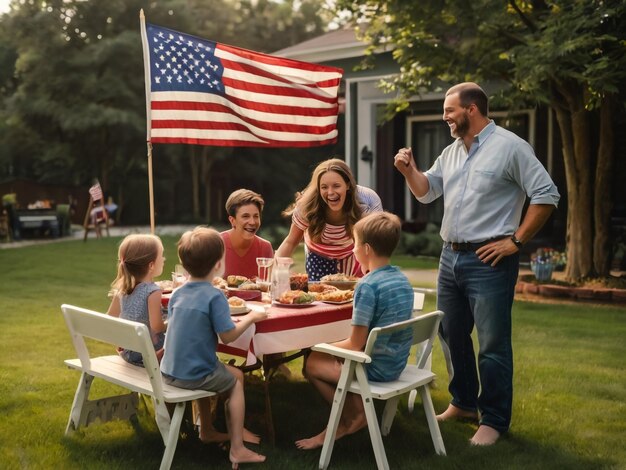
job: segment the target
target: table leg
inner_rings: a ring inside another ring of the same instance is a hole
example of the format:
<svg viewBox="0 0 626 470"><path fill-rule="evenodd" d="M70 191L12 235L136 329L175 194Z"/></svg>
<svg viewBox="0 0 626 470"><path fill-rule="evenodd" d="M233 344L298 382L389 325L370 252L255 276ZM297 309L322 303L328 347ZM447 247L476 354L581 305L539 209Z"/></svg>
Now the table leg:
<svg viewBox="0 0 626 470"><path fill-rule="evenodd" d="M275 431L273 421L273 415L271 407L270 392L269 388L270 384L270 375L267 375L264 368L263 378L263 382L265 397L265 406L266 424L267 432L270 444L275 448Z"/></svg>
<svg viewBox="0 0 626 470"><path fill-rule="evenodd" d="M262 363L263 371L263 381L265 397L265 404L266 424L269 439L273 447L275 444L275 431L273 421L273 416L271 407L270 390L269 391L270 381L276 372L279 366L306 354L309 349L304 349L289 355L285 355L281 353L264 355Z"/></svg>

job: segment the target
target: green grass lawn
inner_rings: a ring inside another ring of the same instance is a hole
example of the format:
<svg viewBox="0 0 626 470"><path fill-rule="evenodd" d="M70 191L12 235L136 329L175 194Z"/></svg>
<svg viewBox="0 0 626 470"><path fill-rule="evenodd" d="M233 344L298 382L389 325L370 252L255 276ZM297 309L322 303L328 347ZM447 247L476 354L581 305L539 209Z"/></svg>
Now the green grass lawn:
<svg viewBox="0 0 626 470"><path fill-rule="evenodd" d="M425 419L419 405L411 415L402 404L389 436L384 441L391 468L479 469L626 468L626 372L625 361L626 313L625 308L516 302L514 308L515 395L512 429L494 448L472 448L467 444L476 427L469 423L442 423L441 430L449 456L439 458L434 452ZM137 428L126 422L99 423L64 438L64 432L79 374L64 367L63 359L76 357L59 308L64 302L102 311L108 307L107 291L114 274L118 238L58 243L0 251L0 337L3 350L0 362L0 469L96 468L109 469L157 469L164 449L156 426L144 409ZM300 362L291 363L292 379L277 378L271 387L277 443L275 448L265 443L257 448L268 455L267 463L246 468L289 469L316 468L320 451L297 451L292 441L315 434L325 426L329 410L299 373ZM366 430L338 441L331 462L331 469L375 469L374 457ZM179 441L173 468L229 468L227 453L190 439ZM251 376L246 385L248 427L263 434L263 390L258 376ZM432 394L436 410L442 411L447 405L446 375L439 347L434 354L434 371L440 375ZM167 274L176 262L175 238L165 238ZM106 396L117 390L113 386L95 381L91 392L96 396ZM432 265L408 264L414 261L399 256L393 262L406 267L432 269ZM434 296L427 296L425 311L434 309ZM103 355L112 351L101 345ZM298 253L295 266L303 261Z"/></svg>

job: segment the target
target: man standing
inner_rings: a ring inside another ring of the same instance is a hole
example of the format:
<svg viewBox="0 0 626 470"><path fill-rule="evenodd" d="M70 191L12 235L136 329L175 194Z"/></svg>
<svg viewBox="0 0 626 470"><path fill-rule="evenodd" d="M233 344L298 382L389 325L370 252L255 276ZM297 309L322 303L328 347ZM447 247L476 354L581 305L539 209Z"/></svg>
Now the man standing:
<svg viewBox="0 0 626 470"><path fill-rule="evenodd" d="M445 313L441 326L441 333L450 350L453 369L448 387L453 399L446 411L438 416L439 421L454 418L477 418L480 411L480 426L470 442L475 445L491 445L509 428L512 408L513 359L511 340L511 311L519 265L519 251L522 245L533 237L546 221L557 204L560 196L555 185L527 142L488 119L488 97L476 83L467 82L450 87L445 96L443 116L456 140L444 150L427 172L421 172L417 167L410 148L399 149L393 164L404 176L411 191L421 203L428 203L444 195L444 214L440 233L444 243L441 256L438 283L438 308ZM476 325L479 347L477 372L471 332ZM530 204L520 225L526 195L530 198Z"/></svg>

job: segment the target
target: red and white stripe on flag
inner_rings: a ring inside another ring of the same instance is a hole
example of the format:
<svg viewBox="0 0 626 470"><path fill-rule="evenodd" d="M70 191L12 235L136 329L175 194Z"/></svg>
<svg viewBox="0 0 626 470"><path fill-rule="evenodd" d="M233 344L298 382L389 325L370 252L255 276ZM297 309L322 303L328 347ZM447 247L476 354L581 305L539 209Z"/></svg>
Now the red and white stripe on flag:
<svg viewBox="0 0 626 470"><path fill-rule="evenodd" d="M97 201L103 199L103 193L101 187L99 183L95 183L89 190L92 200Z"/></svg>
<svg viewBox="0 0 626 470"><path fill-rule="evenodd" d="M147 24L147 38L150 61L150 140L155 143L183 143L220 146L305 147L335 143L337 138L338 91L343 71L340 69L272 56L217 43L149 24Z"/></svg>

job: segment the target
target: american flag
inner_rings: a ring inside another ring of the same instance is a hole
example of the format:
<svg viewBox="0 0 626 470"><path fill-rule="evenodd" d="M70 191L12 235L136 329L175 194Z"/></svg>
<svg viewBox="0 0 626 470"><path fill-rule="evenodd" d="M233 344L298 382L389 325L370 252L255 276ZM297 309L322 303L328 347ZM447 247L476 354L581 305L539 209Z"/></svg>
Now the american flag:
<svg viewBox="0 0 626 470"><path fill-rule="evenodd" d="M93 201L97 201L103 199L103 193L100 185L99 182L93 185L89 190L89 192Z"/></svg>
<svg viewBox="0 0 626 470"><path fill-rule="evenodd" d="M144 38L144 53L149 59L149 98L148 139L154 143L179 143L224 146L287 147L304 147L324 145L336 142L337 136L338 90L343 70L337 68L324 66L272 56L214 42L147 23Z"/></svg>

